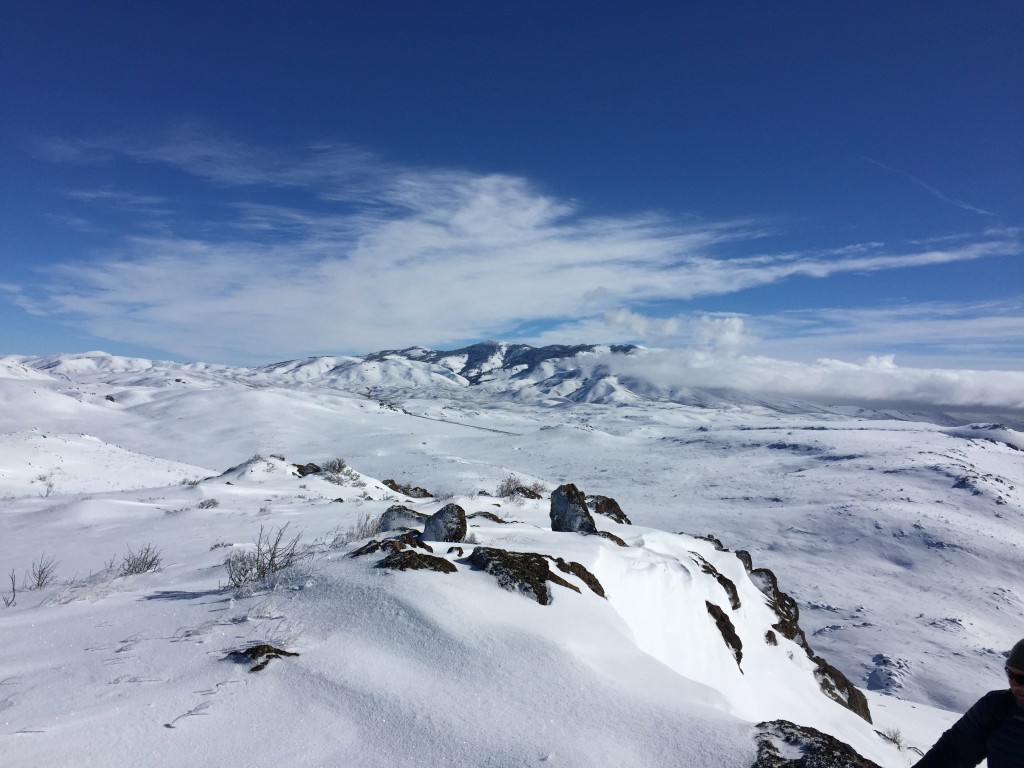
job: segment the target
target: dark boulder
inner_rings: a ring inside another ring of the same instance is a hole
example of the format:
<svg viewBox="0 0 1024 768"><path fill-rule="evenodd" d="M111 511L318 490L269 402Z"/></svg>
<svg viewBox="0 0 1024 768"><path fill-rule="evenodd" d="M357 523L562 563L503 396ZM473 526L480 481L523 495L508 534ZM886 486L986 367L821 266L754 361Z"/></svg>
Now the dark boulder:
<svg viewBox="0 0 1024 768"><path fill-rule="evenodd" d="M558 487L551 495L550 515L552 532L575 532L587 534L597 534L597 528L589 512L584 494L574 484L565 484Z"/></svg>
<svg viewBox="0 0 1024 768"><path fill-rule="evenodd" d="M322 469L316 464L311 462L304 465L296 464L294 466L298 475L302 477L312 474L318 474L322 472Z"/></svg>
<svg viewBox="0 0 1024 768"><path fill-rule="evenodd" d="M757 724L757 757L751 768L880 768L877 764L863 757L847 744L830 735L806 726L801 726L785 720L777 720Z"/></svg>
<svg viewBox="0 0 1024 768"><path fill-rule="evenodd" d="M423 539L428 541L457 542L464 541L468 530L465 512L461 507L453 503L449 503L425 520L423 535Z"/></svg>

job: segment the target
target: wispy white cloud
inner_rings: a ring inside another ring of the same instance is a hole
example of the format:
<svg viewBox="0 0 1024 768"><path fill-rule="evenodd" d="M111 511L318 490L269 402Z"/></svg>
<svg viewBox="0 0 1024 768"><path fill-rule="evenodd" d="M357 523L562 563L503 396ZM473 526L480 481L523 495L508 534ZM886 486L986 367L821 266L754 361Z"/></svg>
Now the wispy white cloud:
<svg viewBox="0 0 1024 768"><path fill-rule="evenodd" d="M755 221L675 221L653 214L595 217L515 176L449 170L401 168L345 145L322 144L284 153L183 129L156 140L121 137L93 142L51 142L44 148L51 158L79 162L117 158L135 163L158 163L237 193L228 218L210 218L201 237L166 227L157 234L134 234L93 260L69 262L49 270L46 284L32 288L35 310L69 314L93 334L201 359L241 362L329 352L359 352L417 344L437 346L485 337L508 337L526 326L552 328L536 337L561 341L586 330L589 341L670 341L737 354L772 325L721 317L645 318L639 307L735 292L796 277L821 278L848 272L869 272L1022 254L1019 234L1007 233L894 250L877 243L856 243L832 250L776 253L762 247L771 228ZM292 188L288 205L247 198L247 189ZM92 199L116 200L121 193L103 188ZM294 196L307 195L310 205L295 203ZM721 255L741 247L747 255Z"/></svg>

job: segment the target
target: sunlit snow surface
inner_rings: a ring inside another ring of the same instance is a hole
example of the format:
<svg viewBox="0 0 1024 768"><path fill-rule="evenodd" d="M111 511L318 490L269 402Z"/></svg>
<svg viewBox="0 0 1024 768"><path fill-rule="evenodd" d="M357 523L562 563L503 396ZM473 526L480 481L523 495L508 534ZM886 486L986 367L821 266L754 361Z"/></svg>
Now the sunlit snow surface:
<svg viewBox="0 0 1024 768"><path fill-rule="evenodd" d="M13 570L18 584L15 604L0 611L0 752L3 765L522 765L749 766L754 722L780 717L831 732L883 766L911 765L917 755L888 746L874 732L898 728L909 745L924 747L983 692L1001 685L1002 653L1024 634L1021 593L1024 436L1008 428L860 418L817 409L784 413L752 398L700 407L615 395L597 403L568 401L561 391L469 388L457 373L424 364L327 358L259 369L157 363L93 354L42 359L0 357L0 578ZM449 495L469 513L488 510L516 523L501 525L477 518L471 532L479 543L580 561L601 579L609 600L555 586L549 607L508 592L438 544L434 551L458 564L459 573L388 572L325 543L399 500L429 514L445 502L406 500L378 483L387 477ZM786 640L772 648L762 641L772 617L735 555L681 533L714 535L730 550L745 549L798 600L810 645L869 693L875 724L870 726L818 693L800 650ZM564 482L617 499L634 526L597 521L632 545L549 531L547 500L514 502L487 496L511 472L551 489ZM285 522L308 543L325 542L309 565L248 595L226 588L225 556ZM695 551L739 585L742 607L731 614L745 647L741 673L704 608L705 599L728 606L690 554ZM344 487L293 473L291 464L343 457L363 478ZM252 674L225 655L256 640L300 653ZM161 549L161 571L115 579L104 567L148 543ZM45 554L58 562L53 585L23 591L23 577Z"/></svg>

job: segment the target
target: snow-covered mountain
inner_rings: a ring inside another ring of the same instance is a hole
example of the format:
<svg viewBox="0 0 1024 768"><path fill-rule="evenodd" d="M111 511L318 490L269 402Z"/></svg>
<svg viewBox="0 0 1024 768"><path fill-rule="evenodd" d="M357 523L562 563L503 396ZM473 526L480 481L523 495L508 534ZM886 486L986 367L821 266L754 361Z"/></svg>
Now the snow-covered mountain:
<svg viewBox="0 0 1024 768"><path fill-rule="evenodd" d="M449 765L595 764L724 766L785 765L787 733L810 749L834 736L880 766L907 766L979 694L1000 684L1001 654L1020 637L1024 435L999 423L960 424L951 416L856 410L859 406L813 404L750 393L666 390L636 374L618 376L608 362L643 350L594 346L533 348L493 342L445 353L416 348L356 357L321 357L253 368L151 361L95 354L0 358L0 569L15 576L0 613L0 732L6 765L78 764L83 753L108 765L262 764ZM245 557L282 529L306 556L269 578L231 586ZM561 529L552 514L553 492L569 483L588 493L592 535ZM462 508L468 528L444 542L426 516ZM261 645L288 652L252 675L239 652ZM159 570L124 574L123 563L149 546L160 551ZM613 508L599 497L614 498L630 521L598 513ZM52 558L54 570L39 586L38 571Z"/></svg>

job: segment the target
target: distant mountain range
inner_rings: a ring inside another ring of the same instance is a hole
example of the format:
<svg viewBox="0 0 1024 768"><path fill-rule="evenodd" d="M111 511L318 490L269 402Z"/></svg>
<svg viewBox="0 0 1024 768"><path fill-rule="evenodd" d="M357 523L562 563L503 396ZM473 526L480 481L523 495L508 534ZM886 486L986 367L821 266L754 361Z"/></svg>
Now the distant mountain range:
<svg viewBox="0 0 1024 768"><path fill-rule="evenodd" d="M143 378L196 383L227 379L257 387L311 386L341 389L392 402L410 398L453 397L524 402L540 405L583 403L602 405L640 405L651 402L705 408L757 408L781 414L833 414L837 416L929 422L949 426L996 420L1016 429L1024 428L1024 420L1016 414L996 414L979 410L964 410L876 407L868 403L846 402L821 403L799 398L728 388L697 388L665 384L646 374L643 359L648 350L634 345L552 345L537 347L489 340L454 350L433 350L421 347L381 351L361 356L320 356L286 361L250 368L202 363L179 363L115 356L100 352L52 355L47 357L9 356L0 358L0 377L25 378L46 374L71 379L101 375L106 382L138 383Z"/></svg>

